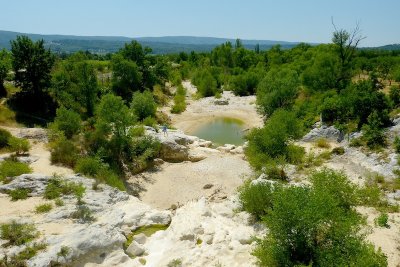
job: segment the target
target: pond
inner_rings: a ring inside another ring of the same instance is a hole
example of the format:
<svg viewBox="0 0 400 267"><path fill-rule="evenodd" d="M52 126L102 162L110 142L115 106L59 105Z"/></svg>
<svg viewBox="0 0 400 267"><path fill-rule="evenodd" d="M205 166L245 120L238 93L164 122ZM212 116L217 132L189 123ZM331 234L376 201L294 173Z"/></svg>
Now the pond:
<svg viewBox="0 0 400 267"><path fill-rule="evenodd" d="M244 122L240 120L232 118L223 117L217 118L203 125L197 129L193 132L191 134L203 139L211 141L216 145L230 144L239 145L244 144L244 132L243 134L244 126Z"/></svg>

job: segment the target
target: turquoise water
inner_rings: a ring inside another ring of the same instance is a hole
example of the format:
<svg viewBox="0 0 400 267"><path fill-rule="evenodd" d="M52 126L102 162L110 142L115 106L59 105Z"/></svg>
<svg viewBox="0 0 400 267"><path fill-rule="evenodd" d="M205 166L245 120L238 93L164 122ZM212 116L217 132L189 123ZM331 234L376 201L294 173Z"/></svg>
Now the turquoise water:
<svg viewBox="0 0 400 267"><path fill-rule="evenodd" d="M229 144L240 145L244 143L243 134L244 125L243 121L236 119L223 117L221 118L217 118L210 122L203 125L191 134L203 139L211 141L217 145Z"/></svg>

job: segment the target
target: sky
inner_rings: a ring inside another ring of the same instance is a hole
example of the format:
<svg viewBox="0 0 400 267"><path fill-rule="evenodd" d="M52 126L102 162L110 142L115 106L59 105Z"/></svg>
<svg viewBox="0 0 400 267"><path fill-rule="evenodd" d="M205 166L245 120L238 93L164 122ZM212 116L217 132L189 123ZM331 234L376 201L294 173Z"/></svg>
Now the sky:
<svg viewBox="0 0 400 267"><path fill-rule="evenodd" d="M198 36L269 40L314 42L319 43L327 43L331 41L332 33L334 29L331 22L332 17L337 27L352 30L358 22L365 38L360 46L376 46L396 43L400 43L400 0L259 0L121 0L0 0L0 30L16 31L26 33L53 34L69 34L73 35L142 37L155 36Z"/></svg>

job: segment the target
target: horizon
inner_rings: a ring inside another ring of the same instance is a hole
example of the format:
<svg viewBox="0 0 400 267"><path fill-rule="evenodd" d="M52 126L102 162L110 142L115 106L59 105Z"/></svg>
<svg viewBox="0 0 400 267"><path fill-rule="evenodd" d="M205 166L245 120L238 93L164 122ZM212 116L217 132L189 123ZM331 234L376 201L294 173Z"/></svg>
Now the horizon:
<svg viewBox="0 0 400 267"><path fill-rule="evenodd" d="M56 2L49 0L30 1L26 0L5 1L2 6L3 10L0 20L0 25L7 31L48 35L103 36L117 36L133 38L144 37L159 37L178 36L207 37L250 40L275 40L288 42L329 43L334 29L331 20L332 16L337 27L351 31L359 21L363 36L367 37L360 45L364 47L399 43L400 31L396 12L400 7L400 3L390 0L383 0L378 3L372 0L363 1L359 0L348 1L342 0L322 3L316 0L306 0L300 3L293 0L286 0L278 3L271 1L252 0L244 3L239 0L222 0L217 2L209 0L199 2L178 0L168 1L157 0L141 1L134 1L122 0L111 3L104 0L97 1L91 0L80 2L73 0L66 2Z"/></svg>

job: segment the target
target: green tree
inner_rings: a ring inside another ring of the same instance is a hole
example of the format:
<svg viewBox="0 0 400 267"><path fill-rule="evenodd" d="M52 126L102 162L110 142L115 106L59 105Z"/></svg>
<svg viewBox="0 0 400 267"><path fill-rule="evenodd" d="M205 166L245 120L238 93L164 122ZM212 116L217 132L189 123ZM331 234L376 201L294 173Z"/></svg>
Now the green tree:
<svg viewBox="0 0 400 267"><path fill-rule="evenodd" d="M55 60L50 51L45 49L43 40L39 40L35 42L25 36L18 36L16 40L11 41L12 63L12 67L15 73L15 83L25 91L30 92L34 95L39 95L50 85L51 71Z"/></svg>
<svg viewBox="0 0 400 267"><path fill-rule="evenodd" d="M337 29L334 23L332 23L335 29L333 33L332 41L334 45L340 64L340 73L337 79L336 84L336 89L342 89L346 87L350 83L352 76L352 62L357 48L359 44L365 37L362 36L358 24L352 32L349 32L344 29Z"/></svg>
<svg viewBox="0 0 400 267"><path fill-rule="evenodd" d="M299 77L296 71L289 68L274 68L269 71L265 77L259 84L257 88L257 102L263 114L270 116L276 109L281 108L290 108L293 104L296 97L298 93L298 88L300 84Z"/></svg>
<svg viewBox="0 0 400 267"><path fill-rule="evenodd" d="M0 97L4 97L7 96L7 92L4 86L4 82L7 76L9 71L11 68L11 58L8 52L4 49L0 51Z"/></svg>
<svg viewBox="0 0 400 267"><path fill-rule="evenodd" d="M131 104L131 107L138 120L143 121L145 118L150 117L155 117L157 106L154 100L153 96L150 91L146 91L142 93L138 92L134 93Z"/></svg>
<svg viewBox="0 0 400 267"><path fill-rule="evenodd" d="M117 54L113 56L112 63L113 76L112 77L112 89L116 94L120 96L126 101L130 101L132 98L133 92L137 91L142 89L142 74L139 69L139 68L135 62L130 60L124 59L121 54Z"/></svg>
<svg viewBox="0 0 400 267"><path fill-rule="evenodd" d="M56 110L56 117L51 127L53 127L57 130L62 131L69 140L71 137L79 132L81 128L81 120L80 115L72 110L69 110L64 107L62 107Z"/></svg>
<svg viewBox="0 0 400 267"><path fill-rule="evenodd" d="M293 112L282 110L277 110L267 121L264 127L259 129L253 129L247 136L249 143L245 152L250 164L257 169L260 169L269 164L272 160L276 160L280 157L284 157L289 158L289 145L291 140L294 140L300 137L302 133L302 125Z"/></svg>

